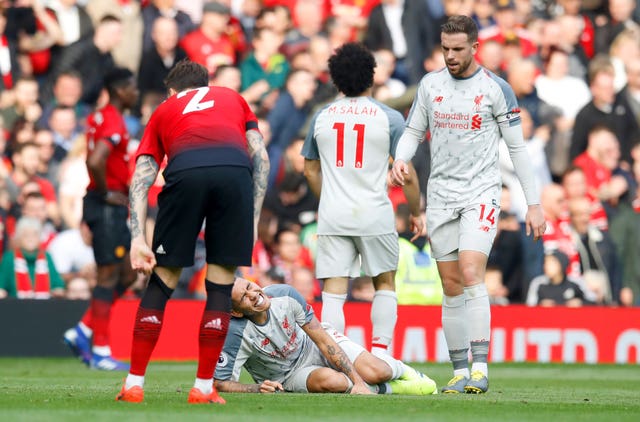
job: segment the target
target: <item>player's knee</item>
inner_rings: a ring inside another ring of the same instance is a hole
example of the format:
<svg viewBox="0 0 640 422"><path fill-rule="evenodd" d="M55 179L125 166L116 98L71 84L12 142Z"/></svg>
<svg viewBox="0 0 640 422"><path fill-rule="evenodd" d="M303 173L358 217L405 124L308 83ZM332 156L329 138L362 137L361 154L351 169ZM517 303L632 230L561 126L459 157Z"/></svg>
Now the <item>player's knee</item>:
<svg viewBox="0 0 640 422"><path fill-rule="evenodd" d="M310 393L342 393L347 391L350 387L350 383L344 375L334 370L327 368L322 368L313 372L309 377L307 381L307 388Z"/></svg>
<svg viewBox="0 0 640 422"><path fill-rule="evenodd" d="M376 360L371 362L366 362L366 364L360 367L360 366L356 368L358 372L366 383L371 384L376 384L383 383L390 380L393 374L391 368L388 364L381 360L376 358Z"/></svg>

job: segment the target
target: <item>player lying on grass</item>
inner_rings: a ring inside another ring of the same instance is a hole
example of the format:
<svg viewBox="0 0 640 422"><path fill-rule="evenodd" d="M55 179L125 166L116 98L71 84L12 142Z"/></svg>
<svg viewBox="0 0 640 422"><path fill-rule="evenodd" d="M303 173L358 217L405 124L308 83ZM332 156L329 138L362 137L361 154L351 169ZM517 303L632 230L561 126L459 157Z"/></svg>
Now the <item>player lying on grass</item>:
<svg viewBox="0 0 640 422"><path fill-rule="evenodd" d="M289 392L370 394L375 393L423 395L437 393L435 381L388 355L376 357L357 344L328 325L320 323L311 307L293 287L286 285L273 285L263 289L256 284L244 279L236 279L232 292L232 316L227 337L215 371L215 385L219 392L253 392L258 393ZM257 384L243 384L238 381L243 365Z"/></svg>

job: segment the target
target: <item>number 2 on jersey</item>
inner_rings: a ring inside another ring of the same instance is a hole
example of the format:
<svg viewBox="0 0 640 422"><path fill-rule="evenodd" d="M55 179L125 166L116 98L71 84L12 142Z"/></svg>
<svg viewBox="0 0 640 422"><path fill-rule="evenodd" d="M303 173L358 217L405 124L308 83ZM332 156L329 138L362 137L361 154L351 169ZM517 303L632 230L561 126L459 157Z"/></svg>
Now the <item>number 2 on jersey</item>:
<svg viewBox="0 0 640 422"><path fill-rule="evenodd" d="M354 124L353 129L356 133L356 139L355 168L362 168L363 164L364 134L365 128L365 124ZM336 165L338 167L344 167L344 150L345 128L345 123L336 122L333 126L337 133L337 142Z"/></svg>
<svg viewBox="0 0 640 422"><path fill-rule="evenodd" d="M196 92L188 103L183 110L182 115L186 114L191 112L204 110L210 108L214 107L214 100L202 102L202 100L209 91L209 87L201 87L196 89ZM178 94L176 98L180 98L187 94L190 90L188 91L183 91Z"/></svg>

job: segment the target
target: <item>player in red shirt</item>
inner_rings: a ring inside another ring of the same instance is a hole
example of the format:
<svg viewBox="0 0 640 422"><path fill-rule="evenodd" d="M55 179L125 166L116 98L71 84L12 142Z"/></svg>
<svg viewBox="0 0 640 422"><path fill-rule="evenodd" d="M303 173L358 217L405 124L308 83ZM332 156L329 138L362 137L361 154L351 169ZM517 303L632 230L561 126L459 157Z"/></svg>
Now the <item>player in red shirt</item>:
<svg viewBox="0 0 640 422"><path fill-rule="evenodd" d="M269 164L262 136L258 130L257 119L244 99L236 92L227 88L208 86L207 68L185 59L177 64L165 80L170 97L156 109L147 126L136 155L136 166L131 184L130 205L132 240L130 256L133 269L151 275L138 309L134 326L130 372L116 400L132 402L143 402L144 375L151 355L161 331L166 304L176 286L183 267L193 266L195 242L206 218L205 237L207 267L205 285L207 300L199 328L199 361L195 383L188 397L188 403L225 403L213 386L213 373L228 330L231 306L231 293L236 267L250 265L255 232L266 188ZM157 217L151 249L145 241L145 224L149 189L156 179L159 165L166 155L169 163L163 173L166 182L159 196Z"/></svg>
<svg viewBox="0 0 640 422"><path fill-rule="evenodd" d="M128 252L131 241L131 235L127 225L128 213L128 191L129 177L127 149L129 138L122 112L136 104L138 95L134 74L126 68L116 68L105 76L105 83L110 99L109 104L88 116L88 155L87 164L90 180L83 206L83 218L92 232L92 243L97 269L97 284L93 291L89 308L80 322L64 334L65 341L82 360L93 368L104 370L128 370L128 365L112 359L109 344L109 321L114 298L121 296L137 277L128 264ZM89 338L93 335L91 351L89 347Z"/></svg>

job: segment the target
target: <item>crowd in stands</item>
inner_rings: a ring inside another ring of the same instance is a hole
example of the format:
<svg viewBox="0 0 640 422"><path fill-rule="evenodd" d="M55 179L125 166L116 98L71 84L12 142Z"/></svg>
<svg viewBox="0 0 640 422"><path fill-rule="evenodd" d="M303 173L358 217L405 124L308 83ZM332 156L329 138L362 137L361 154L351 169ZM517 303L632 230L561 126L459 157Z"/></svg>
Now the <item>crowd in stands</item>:
<svg viewBox="0 0 640 422"><path fill-rule="evenodd" d="M407 114L418 82L424 74L444 67L439 45L440 25L452 14L472 15L480 29L477 59L485 68L509 81L521 108L523 130L549 228L541 242L533 243L523 234L526 203L505 146L500 152L503 187L498 235L490 255L486 280L493 304L523 303L542 306L595 304L625 306L640 305L640 10L634 0L101 0L1 0L0 5L0 253L0 297L37 298L60 297L87 299L96 278L89 231L82 221L82 201L88 181L86 166L86 117L108 101L102 78L116 66L128 67L137 77L140 101L126 116L132 154L151 114L167 95L162 81L172 66L185 57L204 65L210 73L210 83L239 91L259 118L271 161L269 188L260 220L253 267L243 269L243 275L263 285L285 282L296 287L309 301L319 300L321 288L314 276L315 228L318 202L306 184L300 152L311 115L338 94L328 77L327 60L335 48L348 41L361 40L375 55L377 66L372 97ZM409 243L408 212L401 190L390 188L400 244L400 261L396 279L399 304L440 304L443 293L426 236ZM196 249L196 265L185 272L177 296L202 296L203 245ZM429 173L429 141L425 140L413 161L423 190ZM370 302L373 290L369 278L354 278L348 299ZM159 177L150 199L149 227L153 226L154 210L163 180Z"/></svg>

